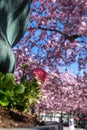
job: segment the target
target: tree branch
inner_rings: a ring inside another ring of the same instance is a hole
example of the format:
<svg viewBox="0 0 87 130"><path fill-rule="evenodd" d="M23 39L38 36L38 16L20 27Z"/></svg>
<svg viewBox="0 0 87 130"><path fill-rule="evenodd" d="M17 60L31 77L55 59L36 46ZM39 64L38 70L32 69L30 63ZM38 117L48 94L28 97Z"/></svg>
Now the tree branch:
<svg viewBox="0 0 87 130"><path fill-rule="evenodd" d="M65 40L70 40L72 42L77 38L83 36L81 35L76 34L69 36L67 35L58 30L49 28L46 28L39 26L36 28L29 28L32 29L39 29L44 30L48 31L46 30L57 32L64 36Z"/></svg>
<svg viewBox="0 0 87 130"><path fill-rule="evenodd" d="M61 34L65 37L65 40L67 40L67 39L71 41L72 42L77 38L83 36L81 35L77 35L77 34L69 36L65 34L60 31L55 29L45 28L39 26L38 29L47 30L57 32Z"/></svg>

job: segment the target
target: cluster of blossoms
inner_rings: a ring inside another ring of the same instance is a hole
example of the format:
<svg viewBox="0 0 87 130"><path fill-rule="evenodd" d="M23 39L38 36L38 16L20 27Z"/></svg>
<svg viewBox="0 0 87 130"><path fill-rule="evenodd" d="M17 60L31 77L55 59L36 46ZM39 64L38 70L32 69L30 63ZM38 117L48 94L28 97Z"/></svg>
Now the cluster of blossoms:
<svg viewBox="0 0 87 130"><path fill-rule="evenodd" d="M45 80L47 75L45 71L41 68L37 68L33 70L33 73L35 77L39 84L42 84Z"/></svg>

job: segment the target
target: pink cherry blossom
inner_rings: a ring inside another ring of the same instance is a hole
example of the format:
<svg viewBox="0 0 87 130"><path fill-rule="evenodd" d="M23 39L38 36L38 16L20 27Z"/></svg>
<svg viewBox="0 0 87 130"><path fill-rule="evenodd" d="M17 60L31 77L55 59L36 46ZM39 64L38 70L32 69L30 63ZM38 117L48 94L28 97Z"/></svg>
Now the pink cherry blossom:
<svg viewBox="0 0 87 130"><path fill-rule="evenodd" d="M18 45L16 49L14 49L14 50L16 58L16 69L15 73L18 80L20 80L21 74L22 76L21 66L24 64L29 64L30 68L29 66L28 74L33 74L31 73L36 67L35 75L44 82L43 89L42 91L45 98L40 99L39 103L37 105L37 111L46 111L44 112L51 111L49 112L57 111L61 111L59 110L70 112L71 110L74 111L78 109L78 108L82 111L87 112L87 0L33 0L33 7L31 10L30 21L26 31L27 35L24 35L20 42L19 41L20 48ZM39 7L38 5L39 2Z"/></svg>

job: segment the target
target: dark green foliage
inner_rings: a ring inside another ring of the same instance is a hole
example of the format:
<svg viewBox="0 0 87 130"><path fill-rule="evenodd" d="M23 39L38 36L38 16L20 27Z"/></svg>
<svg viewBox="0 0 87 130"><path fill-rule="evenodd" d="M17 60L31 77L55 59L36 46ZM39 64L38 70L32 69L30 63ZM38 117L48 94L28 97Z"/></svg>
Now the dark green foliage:
<svg viewBox="0 0 87 130"><path fill-rule="evenodd" d="M5 106L9 108L14 107L16 106L19 99L17 98L21 96L20 95L24 93L25 89L24 85L22 84L16 84L14 81L14 75L10 73L9 73L5 75L1 73L0 74L0 104L1 106Z"/></svg>
<svg viewBox="0 0 87 130"><path fill-rule="evenodd" d="M21 111L27 111L34 105L35 105L41 95L40 92L40 88L37 83L36 80L29 81L25 80L24 80L22 85L22 80L20 84L15 83L14 78L15 78L13 74L11 73L5 74L7 75L0 73L0 105L9 108L7 109L14 108L15 108Z"/></svg>
<svg viewBox="0 0 87 130"><path fill-rule="evenodd" d="M42 96L41 93L41 86L39 85L38 84L36 79L28 80L27 79L26 71L29 67L29 65L27 64L23 64L22 68L23 72L23 74L21 78L21 81L20 82L25 86L25 90L22 96L24 97L23 100L23 104L21 103L22 106L24 103L25 109L25 111L30 109L31 108L37 103L38 99Z"/></svg>
<svg viewBox="0 0 87 130"><path fill-rule="evenodd" d="M41 96L41 93L40 88L41 90L40 85L39 87L36 81L37 80L28 81L26 79L24 83L25 89L24 93L20 96L21 99L23 97L23 101L19 102L21 103L20 106L24 107L25 105L25 111L29 110L30 108L36 104L38 100ZM22 97L21 97L21 96L22 96Z"/></svg>

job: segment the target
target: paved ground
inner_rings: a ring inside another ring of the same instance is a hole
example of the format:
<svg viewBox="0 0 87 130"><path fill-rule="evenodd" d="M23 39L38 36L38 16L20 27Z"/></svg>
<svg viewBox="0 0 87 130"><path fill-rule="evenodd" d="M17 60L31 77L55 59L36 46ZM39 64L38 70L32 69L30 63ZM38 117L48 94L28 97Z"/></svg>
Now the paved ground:
<svg viewBox="0 0 87 130"><path fill-rule="evenodd" d="M70 130L69 127L64 127L63 130ZM84 130L86 129L78 128L73 129L76 130Z"/></svg>
<svg viewBox="0 0 87 130"><path fill-rule="evenodd" d="M28 128L11 128L13 129L9 128L0 128L0 130L32 130ZM64 127L63 130L72 130L68 128L70 127ZM77 128L79 129L75 128L74 130L84 130L86 129ZM35 128L34 130L36 130Z"/></svg>

